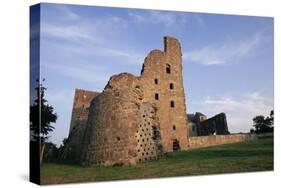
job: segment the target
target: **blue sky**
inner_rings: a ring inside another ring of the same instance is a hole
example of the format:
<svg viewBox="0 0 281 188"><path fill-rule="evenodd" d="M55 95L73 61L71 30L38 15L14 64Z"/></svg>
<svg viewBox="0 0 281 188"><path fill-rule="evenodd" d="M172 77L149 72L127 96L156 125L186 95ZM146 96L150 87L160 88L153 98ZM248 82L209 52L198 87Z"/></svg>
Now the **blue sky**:
<svg viewBox="0 0 281 188"><path fill-rule="evenodd" d="M47 79L45 83L47 88L46 97L51 105L53 105L59 116L50 140L59 145L63 139L68 136L74 92L75 88L80 88L97 91L102 91L111 75L123 72L128 72L139 75L145 56L153 49L163 49L163 37L167 35L178 38L182 46L183 58L183 73L187 107L188 114L199 111L210 117L221 112L226 112L230 132L250 131L253 116L260 114L267 115L273 106L273 18L265 17L241 16L148 10L111 8L87 6L77 6L53 4L41 4L41 46L40 50L41 76Z"/></svg>

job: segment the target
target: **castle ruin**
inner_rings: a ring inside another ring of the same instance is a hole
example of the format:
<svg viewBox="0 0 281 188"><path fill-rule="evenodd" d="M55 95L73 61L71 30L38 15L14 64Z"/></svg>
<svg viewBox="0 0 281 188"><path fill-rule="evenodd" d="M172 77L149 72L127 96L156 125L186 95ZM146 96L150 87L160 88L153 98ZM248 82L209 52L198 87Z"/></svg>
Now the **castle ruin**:
<svg viewBox="0 0 281 188"><path fill-rule="evenodd" d="M62 156L65 159L70 159L86 165L96 164L109 165L117 165L125 164L132 165L144 161L157 159L164 152L170 152L180 150L186 150L191 147L189 140L188 120L186 115L185 94L183 85L182 66L182 57L181 46L177 39L170 37L164 37L164 50L152 50L145 59L143 65L140 76L136 76L128 73L122 73L111 77L104 89L101 93L76 89L75 94L70 131L65 150Z"/></svg>

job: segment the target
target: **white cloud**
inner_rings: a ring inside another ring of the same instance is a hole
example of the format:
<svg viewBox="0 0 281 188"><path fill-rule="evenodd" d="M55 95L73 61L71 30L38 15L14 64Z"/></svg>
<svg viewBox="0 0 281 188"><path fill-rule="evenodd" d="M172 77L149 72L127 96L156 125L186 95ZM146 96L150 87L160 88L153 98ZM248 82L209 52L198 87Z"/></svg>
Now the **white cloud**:
<svg viewBox="0 0 281 188"><path fill-rule="evenodd" d="M107 15L101 18L96 18L90 19L79 16L69 8L63 6L59 6L60 15L61 15L60 19L69 21L65 22L55 22L50 20L42 22L41 33L42 41L41 45L44 47L44 52L53 51L52 55L69 56L76 57L93 56L97 57L102 56L119 60L120 63L132 64L139 64L143 61L144 55L136 52L132 46L128 41L124 41L123 39L126 29L128 26L128 21L120 17Z"/></svg>
<svg viewBox="0 0 281 188"><path fill-rule="evenodd" d="M63 5L55 7L57 8L57 12L61 13L63 17L61 17L65 20L76 20L80 19L80 16L71 10L68 5L64 5L62 6Z"/></svg>
<svg viewBox="0 0 281 188"><path fill-rule="evenodd" d="M218 44L211 44L206 46L199 49L184 53L183 58L187 61L188 61L205 65L212 65L225 64L232 63L238 61L254 52L257 48L258 47L265 41L266 37L261 34L263 33L257 33L252 35L248 40L240 40L224 41Z"/></svg>
<svg viewBox="0 0 281 188"><path fill-rule="evenodd" d="M248 93L244 95L240 98L236 98L231 96L213 97L207 97L201 101L198 101L194 103L197 107L200 112L204 113L210 117L221 112L225 112L227 116L228 126L231 132L238 132L242 131L247 132L252 128L252 118L258 115L263 115L267 116L273 108L273 103L272 99L261 96L259 92L254 92L252 93Z"/></svg>
<svg viewBox="0 0 281 188"><path fill-rule="evenodd" d="M73 79L79 80L84 82L93 83L96 85L100 85L100 86L104 85L110 77L111 73L106 71L102 66L95 65L95 66L79 63L74 64L76 65L70 65L62 63L61 64L49 63L44 63L44 60L42 63L42 69L44 69L47 71L52 71Z"/></svg>
<svg viewBox="0 0 281 188"><path fill-rule="evenodd" d="M129 12L128 15L136 24L160 24L167 28L172 26L177 25L177 27L181 26L186 23L187 19L186 20L187 16L180 12L174 13L176 12L172 12L153 10L149 10L151 11L140 12L142 13L134 12Z"/></svg>
<svg viewBox="0 0 281 188"><path fill-rule="evenodd" d="M176 20L176 16L174 14L162 12L160 11L156 11L150 10L152 11L147 11L140 14L140 13L133 12L129 12L128 14L129 18L130 16L134 22L138 24L152 23L155 24L162 24L167 27L171 26Z"/></svg>
<svg viewBox="0 0 281 188"><path fill-rule="evenodd" d="M81 25L57 25L49 23L42 23L42 37L46 37L51 38L61 39L69 41L81 42L81 40L86 41L95 42L93 43L98 43L100 42L100 38L94 37L95 35L95 31L93 27L89 27L89 26L85 24Z"/></svg>

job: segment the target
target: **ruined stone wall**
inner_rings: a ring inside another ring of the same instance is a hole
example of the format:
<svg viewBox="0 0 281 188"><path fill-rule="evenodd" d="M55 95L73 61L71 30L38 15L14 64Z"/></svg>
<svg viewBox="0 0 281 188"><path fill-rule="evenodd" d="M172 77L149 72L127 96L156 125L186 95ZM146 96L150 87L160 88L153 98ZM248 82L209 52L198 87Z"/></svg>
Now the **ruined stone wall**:
<svg viewBox="0 0 281 188"><path fill-rule="evenodd" d="M241 142L253 139L255 138L249 134L232 134L230 135L218 135L206 136L190 137L189 140L189 147L190 149L194 148L198 148L214 146L219 145L227 144Z"/></svg>
<svg viewBox="0 0 281 188"><path fill-rule="evenodd" d="M88 116L89 109L90 103L99 93L97 92L79 89L75 89L74 101L73 104L71 120L69 134L71 133L72 129L80 125L84 125L86 123Z"/></svg>
<svg viewBox="0 0 281 188"><path fill-rule="evenodd" d="M163 152L168 152L180 149L184 150L188 149L188 132L184 91L182 74L181 53L181 48L179 43L176 39L169 37L164 37L164 51L156 50L151 51L144 61L143 68L139 77L126 73L119 74L111 77L103 92L91 100L88 117L83 136L82 147L76 151L81 152L80 161L83 164L102 164L107 165L130 164L158 158L159 154ZM73 117L76 117L79 112L74 112ZM75 130L76 123L71 127ZM77 133L70 134L70 138ZM81 102L80 106L87 105ZM75 142L76 138L72 138Z"/></svg>
<svg viewBox="0 0 281 188"><path fill-rule="evenodd" d="M200 136L205 136L214 134L219 135L226 135L231 133L228 131L228 127L226 119L226 117L225 113L221 113L216 115L215 116L208 119L204 121L200 122L199 126L198 127L199 132L198 132Z"/></svg>
<svg viewBox="0 0 281 188"><path fill-rule="evenodd" d="M156 109L154 106L149 103L142 103L140 107L140 121L138 124L138 128L136 132L137 146L137 152L138 162L157 159L160 151L158 149L158 144L161 144L159 139L161 139L157 137L157 129L159 129L159 122Z"/></svg>
<svg viewBox="0 0 281 188"><path fill-rule="evenodd" d="M244 141L252 139L251 135L245 134L225 135L190 137L189 134L195 135L197 133L189 129L186 112L184 87L183 86L181 45L176 39L169 37L164 37L164 51L158 50L152 50L145 59L140 77L127 73L112 76L101 94L82 90L76 90L75 94L69 138L64 155L66 159L69 158L77 160L81 163L87 165L95 164L110 165L122 165L120 164L132 165L144 161L157 159L162 152L167 152L219 145ZM227 127L225 114L221 114L207 120L205 115L200 113L196 113L195 117L197 125L199 125L198 134L202 133L208 135L215 132L219 134L229 134Z"/></svg>
<svg viewBox="0 0 281 188"><path fill-rule="evenodd" d="M122 73L111 78L104 90L100 95L93 100L91 104L83 146L82 158L81 162L85 164L100 164L107 165L130 164L135 164L140 161L152 159L156 158L156 152L153 141L151 136L152 132L151 127L154 123L153 116L153 108L148 104L146 105L142 104L143 95L142 88L139 78L127 73Z"/></svg>
<svg viewBox="0 0 281 188"><path fill-rule="evenodd" d="M73 161L76 162L80 160L81 151L83 138L84 138L85 130L88 117L90 102L100 93L96 92L79 89L76 89L75 92L73 105L71 121L70 126L69 135L63 151L60 157L63 160Z"/></svg>
<svg viewBox="0 0 281 188"><path fill-rule="evenodd" d="M144 89L144 101L153 104L157 107L159 117L161 140L165 152L173 151L173 141L178 139L181 149L187 149L188 144L187 140L188 136L185 98L183 84L182 69L181 48L179 43L176 39L169 37L164 37L164 51L156 50L151 51L145 60L141 74L141 81Z"/></svg>
<svg viewBox="0 0 281 188"><path fill-rule="evenodd" d="M189 122L188 125L189 133L189 137L196 136L198 136L197 128L198 128L197 124L196 124L193 122Z"/></svg>

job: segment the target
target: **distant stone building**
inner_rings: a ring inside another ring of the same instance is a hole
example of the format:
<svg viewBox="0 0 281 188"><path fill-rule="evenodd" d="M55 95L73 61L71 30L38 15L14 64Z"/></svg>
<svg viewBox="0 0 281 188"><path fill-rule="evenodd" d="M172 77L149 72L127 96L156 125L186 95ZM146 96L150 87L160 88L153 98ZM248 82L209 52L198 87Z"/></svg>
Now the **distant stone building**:
<svg viewBox="0 0 281 188"><path fill-rule="evenodd" d="M225 113L221 113L219 114L218 114L213 117L201 122L199 128L199 134L200 136L217 135L227 135L231 133L228 131L228 127Z"/></svg>
<svg viewBox="0 0 281 188"><path fill-rule="evenodd" d="M218 135L226 135L231 133L228 131L228 127L225 113L221 113L214 116L215 117L207 118L207 116L199 112L194 113L196 114L187 114L188 120L188 124L191 136L199 136Z"/></svg>
<svg viewBox="0 0 281 188"><path fill-rule="evenodd" d="M199 129L198 131L200 123L200 122L205 121L207 118L207 116L199 112L194 113L196 114L187 114L188 124L189 131L189 135L192 137L193 136L198 136L199 134Z"/></svg>

